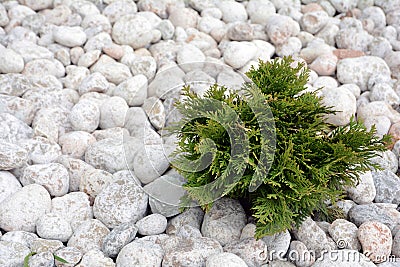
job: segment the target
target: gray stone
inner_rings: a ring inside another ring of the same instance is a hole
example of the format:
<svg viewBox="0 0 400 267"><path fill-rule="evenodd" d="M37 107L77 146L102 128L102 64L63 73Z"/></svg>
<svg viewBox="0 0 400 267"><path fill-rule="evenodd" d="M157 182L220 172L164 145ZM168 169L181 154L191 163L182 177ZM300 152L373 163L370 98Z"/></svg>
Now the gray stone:
<svg viewBox="0 0 400 267"><path fill-rule="evenodd" d="M367 85L370 78L377 73L386 76L390 76L390 70L388 66L382 58L371 56L361 56L363 57L352 58L348 58L340 60L337 65L337 78L340 83L355 83L360 87L361 91L365 91L367 89Z"/></svg>
<svg viewBox="0 0 400 267"><path fill-rule="evenodd" d="M246 21L247 19L247 15L246 10L242 4L237 2L231 1L223 1L217 3L217 7L221 10L222 14L222 20L227 23L231 22L240 21Z"/></svg>
<svg viewBox="0 0 400 267"><path fill-rule="evenodd" d="M225 253L216 254L208 258L206 262L206 267L221 267L225 266L236 267L247 267L247 265L241 258L236 255L232 253L224 252Z"/></svg>
<svg viewBox="0 0 400 267"><path fill-rule="evenodd" d="M64 219L69 222L74 231L79 227L81 223L85 221L93 218L93 213L92 208L90 204L88 196L82 192L72 192L62 197L56 197L52 199L51 208L51 213Z"/></svg>
<svg viewBox="0 0 400 267"><path fill-rule="evenodd" d="M323 251L330 250L334 249L328 239L326 233L310 218L308 218L304 221L303 221L299 228L295 229L294 234L296 240L303 242L307 247L309 249L315 252L316 258L320 257L320 256Z"/></svg>
<svg viewBox="0 0 400 267"><path fill-rule="evenodd" d="M59 197L68 193L69 187L69 175L67 169L62 165L58 163L50 163L48 164L42 164L32 165L25 168L23 175L20 179L20 182L25 186L29 184L39 184L46 188L46 190L51 194L49 195Z"/></svg>
<svg viewBox="0 0 400 267"><path fill-rule="evenodd" d="M304 243L300 241L295 240L290 243L290 245L289 250L287 256L288 260L296 264L296 266L301 267L308 267L312 265L315 261L315 255L309 251Z"/></svg>
<svg viewBox="0 0 400 267"><path fill-rule="evenodd" d="M176 233L177 238L178 237L187 238L201 238L202 236L202 235L199 229L189 225L185 225L181 227L180 227Z"/></svg>
<svg viewBox="0 0 400 267"><path fill-rule="evenodd" d="M198 207L192 207L174 217L169 220L167 225L166 232L168 235L176 234L179 229L184 226L191 226L197 229L200 229L203 220L204 214L204 212Z"/></svg>
<svg viewBox="0 0 400 267"><path fill-rule="evenodd" d="M400 98L393 89L392 86L386 83L377 83L371 88L370 92L371 92L370 96L370 100L373 101L384 101L388 103L390 105L398 105L400 102Z"/></svg>
<svg viewBox="0 0 400 267"><path fill-rule="evenodd" d="M361 245L358 240L357 235L357 233L358 229L356 225L346 220L342 219L337 219L330 225L329 229L329 233L332 238L336 243L339 249L350 249L358 251L361 249Z"/></svg>
<svg viewBox="0 0 400 267"><path fill-rule="evenodd" d="M82 131L73 131L62 135L59 139L59 143L61 147L63 155L66 155L71 157L80 159L84 156L87 149L89 147L94 143L96 142L96 140L94 136L86 132Z"/></svg>
<svg viewBox="0 0 400 267"><path fill-rule="evenodd" d="M102 250L106 256L111 257L116 257L120 252L122 248L134 240L135 237L138 230L134 223L130 222L126 222L119 225L114 228L104 239L102 245Z"/></svg>
<svg viewBox="0 0 400 267"><path fill-rule="evenodd" d="M43 215L51 210L51 204L50 195L43 186L36 184L32 184L24 187L12 195L6 200L1 203L0 208L0 226L3 230L8 231L22 230L23 231L34 232L36 227L36 220L43 216Z"/></svg>
<svg viewBox="0 0 400 267"><path fill-rule="evenodd" d="M136 226L138 229L138 233L141 235L155 235L160 234L164 232L167 226L167 221L166 217L160 214L151 214L136 222Z"/></svg>
<svg viewBox="0 0 400 267"><path fill-rule="evenodd" d="M26 149L15 144L0 139L0 170L10 170L12 169L21 167L26 164L26 163L28 159L28 153Z"/></svg>
<svg viewBox="0 0 400 267"><path fill-rule="evenodd" d="M392 231L397 224L397 220L396 216L398 215L383 208L378 207L376 204L366 204L362 205L357 205L353 207L349 210L349 217L350 221L359 226L363 223L369 221L377 221L382 223L388 226Z"/></svg>
<svg viewBox="0 0 400 267"><path fill-rule="evenodd" d="M135 49L143 47L149 44L153 37L151 31L152 27L150 22L144 17L130 14L131 15L126 15L118 19L114 24L112 32L112 36L116 43L130 45Z"/></svg>
<svg viewBox="0 0 400 267"><path fill-rule="evenodd" d="M122 223L131 222L135 222L144 217L147 211L148 197L144 189L133 180L123 179L119 179L104 188L96 198L93 207L94 216L110 228L114 228Z"/></svg>
<svg viewBox="0 0 400 267"><path fill-rule="evenodd" d="M223 246L232 242L239 240L243 228L246 224L246 215L242 207L238 201L231 199L226 198L222 198L214 202L210 210L205 214L201 229L203 236L212 238L220 242Z"/></svg>
<svg viewBox="0 0 400 267"><path fill-rule="evenodd" d="M22 186L21 185L17 178L11 173L7 171L0 171L0 203L5 200L12 196L15 193L20 190Z"/></svg>
<svg viewBox="0 0 400 267"><path fill-rule="evenodd" d="M75 231L69 240L67 245L78 248L83 254L93 249L101 249L101 247L103 240L108 234L110 232L108 228L102 223L98 220L94 219L84 221Z"/></svg>
<svg viewBox="0 0 400 267"><path fill-rule="evenodd" d="M85 161L89 164L98 169L104 170L111 173L114 173L121 170L129 169L133 169L133 160L136 153L139 148L137 144L138 140L131 138L127 137L123 139L121 135L121 138L108 138L100 140L94 143L86 150L85 157Z"/></svg>
<svg viewBox="0 0 400 267"><path fill-rule="evenodd" d="M76 27L60 26L56 28L55 27L53 34L53 36L54 40L62 45L69 47L81 46L86 42L87 38L85 33L81 27Z"/></svg>
<svg viewBox="0 0 400 267"><path fill-rule="evenodd" d="M382 203L389 203L400 204L400 179L397 175L392 172L388 170L378 171L380 170L372 172L373 179L376 189L376 193L375 202Z"/></svg>
<svg viewBox="0 0 400 267"><path fill-rule="evenodd" d="M296 36L300 31L300 26L296 21L289 17L281 15L273 15L269 16L266 22L266 31L273 44L277 45L282 44L291 36Z"/></svg>
<svg viewBox="0 0 400 267"><path fill-rule="evenodd" d="M0 66L0 73L21 73L24 68L24 61L22 57L13 50L11 49L0 48L0 60L2 63Z"/></svg>
<svg viewBox="0 0 400 267"><path fill-rule="evenodd" d="M332 114L326 115L326 121L334 125L339 126L347 125L350 121L351 117L355 116L356 110L356 99L354 95L345 88L325 88L321 90L323 98L322 97L322 103L326 106L331 106L333 110L338 111L336 114Z"/></svg>
<svg viewBox="0 0 400 267"><path fill-rule="evenodd" d="M76 266L79 267L91 266L102 267L114 267L116 266L114 262L111 258L106 257L100 250L96 248L97 249L92 249L86 252L83 256L81 262Z"/></svg>
<svg viewBox="0 0 400 267"><path fill-rule="evenodd" d="M161 266L161 262L163 261L163 250L160 245L150 241L142 240L136 240L123 247L121 251L118 255L116 260L117 266L121 267L140 266Z"/></svg>
<svg viewBox="0 0 400 267"><path fill-rule="evenodd" d="M0 132L0 138L9 142L14 142L22 140L31 138L33 136L33 132L31 128L25 123L14 116L10 114L6 113L0 113L0 128L4 130Z"/></svg>
<svg viewBox="0 0 400 267"><path fill-rule="evenodd" d="M55 265L58 267L70 267L71 265L75 265L79 263L82 257L82 254L79 249L78 249L74 247L67 247L60 249L55 252L54 255L59 257L67 261L69 263L67 264L63 263L57 260L55 260Z"/></svg>
<svg viewBox="0 0 400 267"><path fill-rule="evenodd" d="M90 133L94 131L99 126L100 116L100 110L98 106L95 102L88 100L82 99L73 107L69 116L71 124L74 130L79 131L86 131Z"/></svg>
<svg viewBox="0 0 400 267"><path fill-rule="evenodd" d="M371 163L377 164L379 166L384 170L386 170L396 173L398 169L398 164L399 164L396 156L392 151L388 150L382 152L378 151L376 156L370 159Z"/></svg>
<svg viewBox="0 0 400 267"><path fill-rule="evenodd" d="M260 266L268 259L267 252L267 246L263 241L252 238L248 238L243 240L237 241L227 244L224 248L224 252L232 253L238 256L246 262L247 266L251 267L255 267Z"/></svg>
<svg viewBox="0 0 400 267"><path fill-rule="evenodd" d="M152 213L158 213L163 215L166 217L170 217L179 214L180 201L181 197L185 194L185 190L181 187L185 182L184 178L179 175L167 174L142 187L149 196L149 202L151 209Z"/></svg>
<svg viewBox="0 0 400 267"><path fill-rule="evenodd" d="M222 248L220 244L215 240L210 238L204 237L192 239L183 238L174 236L176 237L171 237L163 242L162 245L165 252L163 260L163 266L167 267L180 266L204 266L206 262L207 258L213 255L222 253Z"/></svg>
<svg viewBox="0 0 400 267"><path fill-rule="evenodd" d="M376 196L376 190L373 177L370 171L360 174L359 180L358 184L353 187L346 188L346 190L349 196L352 200L358 204L365 204L372 203Z"/></svg>
<svg viewBox="0 0 400 267"><path fill-rule="evenodd" d="M28 263L30 267L53 267L54 265L54 259L55 261L53 254L50 252L41 252L30 257Z"/></svg>
<svg viewBox="0 0 400 267"><path fill-rule="evenodd" d="M48 213L37 220L36 224L36 230L38 234L41 238L58 240L62 242L67 242L72 235L73 231L71 226L69 222L64 218L58 215L52 213Z"/></svg>
<svg viewBox="0 0 400 267"><path fill-rule="evenodd" d="M290 244L291 238L290 234L288 230L272 235L266 236L265 235L262 239L265 243L267 245L267 249L268 253L272 254L272 260L283 258L282 256L286 254L289 248Z"/></svg>
<svg viewBox="0 0 400 267"><path fill-rule="evenodd" d="M24 257L30 253L31 252L29 248L28 247L16 242L5 241L1 240L0 243L0 263L2 266L13 267L22 266L24 262Z"/></svg>
<svg viewBox="0 0 400 267"><path fill-rule="evenodd" d="M129 107L128 106L124 98L118 96L114 96L104 101L100 108L100 122L99 126L103 129L111 128L116 127L123 127L125 120L125 115Z"/></svg>

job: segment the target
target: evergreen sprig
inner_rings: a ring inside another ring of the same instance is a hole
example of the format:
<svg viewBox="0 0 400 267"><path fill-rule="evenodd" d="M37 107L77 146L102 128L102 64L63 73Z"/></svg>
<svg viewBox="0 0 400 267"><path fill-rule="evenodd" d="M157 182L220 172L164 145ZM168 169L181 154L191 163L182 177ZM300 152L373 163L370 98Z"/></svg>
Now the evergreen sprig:
<svg viewBox="0 0 400 267"><path fill-rule="evenodd" d="M380 139L374 135L375 129L367 130L362 123L352 119L349 125L337 128L325 122L323 117L336 112L329 107L323 106L320 99L315 92L305 92L309 70L299 62L296 67L290 56L268 62L260 61L257 69L253 67L246 74L254 84L245 83L242 88L243 94L217 85L211 86L203 98L191 92L189 87L184 88L184 99L175 105L184 118L171 130L178 134L179 141L175 165L180 173L188 180L184 186L188 193L182 201L183 205L194 200L207 210L215 199L215 192L223 196L247 200L251 205L251 211L257 222L256 237L270 235L291 228L292 224L298 225L307 217L317 211L327 214L327 200L334 203L343 196L345 187L354 185L358 182L359 174L374 167L368 160L377 155L376 151L384 151L388 136ZM245 153L232 153L241 149L246 148ZM216 106L215 101L222 103Z"/></svg>

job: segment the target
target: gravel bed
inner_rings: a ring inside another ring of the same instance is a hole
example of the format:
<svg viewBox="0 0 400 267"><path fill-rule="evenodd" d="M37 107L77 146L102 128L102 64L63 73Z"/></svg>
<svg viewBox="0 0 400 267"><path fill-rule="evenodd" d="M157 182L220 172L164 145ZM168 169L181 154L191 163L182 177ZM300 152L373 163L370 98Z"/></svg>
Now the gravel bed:
<svg viewBox="0 0 400 267"><path fill-rule="evenodd" d="M178 266L235 267L271 266L280 267L374 266L387 267L400 266L400 179L397 174L399 165L400 141L400 0L253 0L245 1L223 0L2 0L0 4L0 267L20 267L29 253L37 253L29 259L29 267L75 266L84 267ZM175 147L175 137L163 136L164 128L180 118L172 107L182 85L191 83L195 91L201 94L214 82L235 88L244 81L243 73L259 61L291 55L299 62L305 62L311 70L307 90L313 91L323 87L319 92L325 104L341 111L326 118L333 125L346 125L354 115L370 128L375 124L379 137L390 132L396 142L392 148L373 160L384 168L364 173L358 186L346 189L348 197L337 204L346 216L331 223L308 218L300 227L258 240L254 238L255 224L238 201L225 198L219 199L206 215L199 207L193 207L182 213L177 205L184 192L181 186L185 181L170 165L169 156ZM65 259L68 263L58 262L57 257Z"/></svg>

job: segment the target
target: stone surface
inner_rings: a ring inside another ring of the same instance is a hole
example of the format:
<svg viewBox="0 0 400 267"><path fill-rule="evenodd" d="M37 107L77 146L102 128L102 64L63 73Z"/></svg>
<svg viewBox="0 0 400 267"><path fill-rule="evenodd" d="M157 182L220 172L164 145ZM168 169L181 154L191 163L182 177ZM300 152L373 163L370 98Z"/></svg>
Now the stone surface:
<svg viewBox="0 0 400 267"><path fill-rule="evenodd" d="M212 238L220 242L223 246L232 242L239 240L241 232L243 228L246 224L246 215L242 207L238 201L231 199L226 198L222 198L214 202L209 212L205 214L202 225L201 230L202 234L206 237Z"/></svg>
<svg viewBox="0 0 400 267"><path fill-rule="evenodd" d="M21 185L17 178L11 173L7 171L0 171L0 203L5 200L9 198L11 196L16 192L21 189Z"/></svg>
<svg viewBox="0 0 400 267"><path fill-rule="evenodd" d="M112 230L103 240L102 246L102 250L107 256L112 257L116 257L124 246L133 241L136 235L138 230L134 223L130 222L126 222L121 224L114 228Z"/></svg>
<svg viewBox="0 0 400 267"><path fill-rule="evenodd" d="M15 168L22 167L27 162L28 158L28 153L26 149L17 145L3 140L0 140L0 170L10 170Z"/></svg>
<svg viewBox="0 0 400 267"><path fill-rule="evenodd" d="M203 220L204 214L204 212L198 207L193 207L188 209L174 217L168 220L166 231L167 234L176 234L176 233L179 229L180 228L184 226L191 226L195 228L200 229Z"/></svg>
<svg viewBox="0 0 400 267"><path fill-rule="evenodd" d="M186 182L182 176L173 174L166 174L148 184L143 187L144 191L149 195L149 202L152 213L158 213L163 215L166 217L170 217L176 215L180 213L179 208L180 201L181 197L185 194L185 190L181 186Z"/></svg>
<svg viewBox="0 0 400 267"><path fill-rule="evenodd" d="M87 39L87 37L85 33L81 27L76 27L60 26L56 28L55 28L53 33L53 37L55 41L62 45L69 47L74 47L83 45Z"/></svg>
<svg viewBox="0 0 400 267"><path fill-rule="evenodd" d="M350 121L351 117L355 115L357 109L356 106L356 99L354 95L346 89L342 88L325 88L321 90L323 98L322 103L327 106L331 106L333 110L338 111L336 114L332 114L326 115L326 121L334 125L339 126L347 125Z"/></svg>
<svg viewBox="0 0 400 267"><path fill-rule="evenodd" d="M346 188L346 190L349 196L352 200L358 204L365 204L372 203L376 196L376 189L373 178L372 174L369 170L368 172L362 173L359 178L361 180L355 185L357 186Z"/></svg>
<svg viewBox="0 0 400 267"><path fill-rule="evenodd" d="M161 262L163 261L163 250L160 245L153 242L139 239L132 242L123 247L116 260L117 265L123 267L128 267L133 265L136 266L161 266Z"/></svg>
<svg viewBox="0 0 400 267"><path fill-rule="evenodd" d="M386 225L379 222L373 221L362 223L359 227L357 235L359 239L363 249L364 253L375 263L379 263L385 261L391 252L392 246L392 235L390 229Z"/></svg>
<svg viewBox="0 0 400 267"><path fill-rule="evenodd" d="M361 245L357 237L357 235L358 229L356 225L346 220L342 219L335 219L329 227L329 233L332 238L340 249L350 249L359 251L361 249Z"/></svg>
<svg viewBox="0 0 400 267"><path fill-rule="evenodd" d="M48 239L53 239L58 240L62 242L67 242L73 233L72 227L71 227L69 222L64 218L58 215L50 213L48 213L37 220L36 224L36 230L38 234L41 238Z"/></svg>
<svg viewBox="0 0 400 267"><path fill-rule="evenodd" d="M221 253L223 251L221 245L215 240L210 238L204 237L190 239L178 237L174 236L176 237L171 237L163 242L162 246L165 252L163 260L163 266L204 266L206 262L207 258L213 255Z"/></svg>
<svg viewBox="0 0 400 267"><path fill-rule="evenodd" d="M240 241L235 241L224 246L224 252L232 253L238 256L246 262L247 266L252 267L260 266L266 261L267 255L267 247L264 242L260 240L256 240L253 238L248 238Z"/></svg>
<svg viewBox="0 0 400 267"><path fill-rule="evenodd" d="M1 203L0 208L0 226L3 230L8 231L22 230L23 231L34 232L36 227L36 220L43 216L43 215L51 210L51 204L50 195L43 186L36 184L32 184L24 187L12 195L6 200Z"/></svg>
<svg viewBox="0 0 400 267"><path fill-rule="evenodd" d="M138 233L145 236L148 235L155 235L160 234L164 232L167 226L167 221L166 217L160 214L151 214L136 222L136 226L138 229Z"/></svg>
<svg viewBox="0 0 400 267"><path fill-rule="evenodd" d="M43 186L51 194L49 195L59 197L68 193L69 189L69 175L67 169L62 165L58 163L51 163L47 164L42 164L32 165L25 168L23 175L20 179L21 183L25 186L31 184L39 184Z"/></svg>
<svg viewBox="0 0 400 267"><path fill-rule="evenodd" d="M145 18L141 16L133 15L125 15L127 16L120 17L115 23L112 30L112 36L116 43L123 45L129 45L136 49L143 47L149 44L153 37L151 31L152 27L150 22Z"/></svg>
<svg viewBox="0 0 400 267"><path fill-rule="evenodd" d="M113 96L118 96L123 98L129 106L141 106L147 97L147 91L148 81L145 75L141 74L136 75L136 76L129 78L125 81L119 84L113 91Z"/></svg>
<svg viewBox="0 0 400 267"><path fill-rule="evenodd" d="M225 253L216 254L208 258L206 262L206 267L220 267L224 266L241 267L246 267L247 265L241 258L236 255L232 253L231 253L223 252Z"/></svg>
<svg viewBox="0 0 400 267"><path fill-rule="evenodd" d="M385 76L390 76L390 70L388 66L383 59L377 57L369 56L364 56L362 57L352 58L348 58L340 60L337 65L337 78L339 82L344 83L354 83L360 87L361 91L365 91L367 88L368 82L370 78L378 73Z"/></svg>
<svg viewBox="0 0 400 267"><path fill-rule="evenodd" d="M135 180L121 179L112 183L103 190L100 193L96 198L93 206L93 210L95 217L104 223L107 227L114 228L122 223L131 222L135 222L144 217L147 209L148 201L148 197L146 193Z"/></svg>
<svg viewBox="0 0 400 267"><path fill-rule="evenodd" d="M350 221L357 225L358 227L362 224L369 221L376 221L384 224L388 226L392 231L397 224L396 222L398 215L397 213L379 207L375 204L365 204L363 205L356 205L351 208L348 213Z"/></svg>
<svg viewBox="0 0 400 267"><path fill-rule="evenodd" d="M392 172L388 170L378 171L380 170L372 172L373 179L376 189L376 193L375 202L380 203L389 203L400 204L399 186L400 188L400 179L397 175Z"/></svg>
<svg viewBox="0 0 400 267"><path fill-rule="evenodd" d="M24 68L24 61L22 57L13 50L11 49L7 49L1 48L0 51L0 59L2 63L0 67L0 73L21 73Z"/></svg>
<svg viewBox="0 0 400 267"><path fill-rule="evenodd" d="M51 204L51 213L62 218L69 222L73 230L77 229L80 224L85 221L93 218L93 213L91 205L90 207L89 197L85 193L81 192L73 192L61 197L56 197L52 199Z"/></svg>
<svg viewBox="0 0 400 267"><path fill-rule="evenodd" d="M70 247L74 247L79 249L83 254L93 249L97 249L100 250L104 237L110 232L108 228L98 220L94 219L90 219L83 222L74 232L67 244Z"/></svg>
<svg viewBox="0 0 400 267"><path fill-rule="evenodd" d="M330 250L334 249L328 239L325 233L311 218L307 218L300 226L300 227L295 230L294 235L297 240L302 242L306 245L308 249L314 251L317 258L320 257L321 253L326 250ZM318 242L315 241L318 240Z"/></svg>
<svg viewBox="0 0 400 267"><path fill-rule="evenodd" d="M1 240L0 243L0 264L4 266L22 266L24 261L24 257L30 253L30 249L28 247L16 242L5 241Z"/></svg>

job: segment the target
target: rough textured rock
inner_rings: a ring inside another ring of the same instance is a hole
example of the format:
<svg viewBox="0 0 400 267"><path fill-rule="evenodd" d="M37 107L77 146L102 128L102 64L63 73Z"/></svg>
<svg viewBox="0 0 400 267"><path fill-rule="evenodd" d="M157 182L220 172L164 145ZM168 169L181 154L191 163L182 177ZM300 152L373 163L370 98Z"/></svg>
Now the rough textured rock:
<svg viewBox="0 0 400 267"><path fill-rule="evenodd" d="M369 258L375 263L379 263L385 261L391 252L392 246L392 235L390 229L386 225L379 222L374 221L370 221L362 224L359 228L357 234L365 254Z"/></svg>
<svg viewBox="0 0 400 267"><path fill-rule="evenodd" d="M202 234L206 237L209 237L219 241L223 246L234 241L239 240L241 232L243 228L246 224L246 215L242 207L238 201L231 199L223 198L216 201L212 206L209 212L205 214L201 229Z"/></svg>
<svg viewBox="0 0 400 267"><path fill-rule="evenodd" d="M121 251L118 255L116 260L117 266L123 267L138 266L161 266L161 262L163 261L163 255L164 255L162 247L160 245L150 241L142 240L136 240L123 247Z"/></svg>
<svg viewBox="0 0 400 267"><path fill-rule="evenodd" d="M78 248L83 254L93 249L97 249L100 250L104 237L110 232L108 228L98 220L92 219L83 222L74 232L69 240L67 245L69 246Z"/></svg>
<svg viewBox="0 0 400 267"><path fill-rule="evenodd" d="M222 248L220 244L215 240L210 238L205 237L190 239L178 237L174 236L176 237L171 237L163 242L162 246L165 252L163 260L163 266L167 266L171 267L176 266L204 266L208 257L222 252Z"/></svg>
<svg viewBox="0 0 400 267"><path fill-rule="evenodd" d="M112 183L100 192L100 193L96 198L93 207L95 217L104 223L107 227L113 228L125 222L135 222L144 217L147 209L148 201L148 196L141 186L137 184L135 180L121 179Z"/></svg>
<svg viewBox="0 0 400 267"><path fill-rule="evenodd" d="M7 231L13 231L18 230L34 232L36 227L36 220L43 216L43 215L51 210L51 203L50 196L46 189L42 186L37 184L32 184L24 187L12 195L6 200L1 203L0 208L0 227Z"/></svg>

